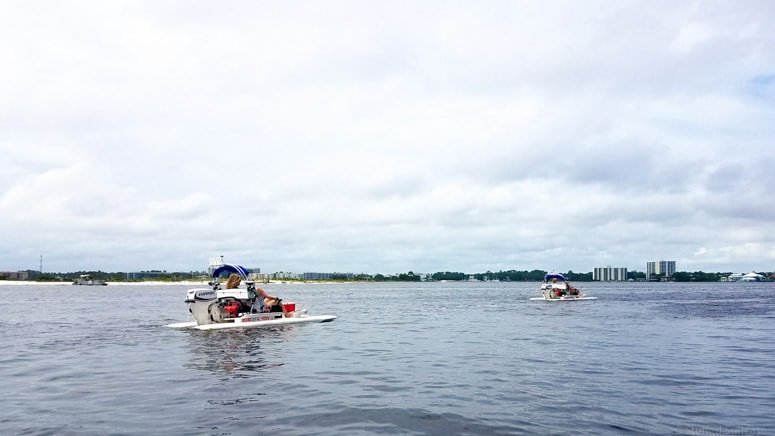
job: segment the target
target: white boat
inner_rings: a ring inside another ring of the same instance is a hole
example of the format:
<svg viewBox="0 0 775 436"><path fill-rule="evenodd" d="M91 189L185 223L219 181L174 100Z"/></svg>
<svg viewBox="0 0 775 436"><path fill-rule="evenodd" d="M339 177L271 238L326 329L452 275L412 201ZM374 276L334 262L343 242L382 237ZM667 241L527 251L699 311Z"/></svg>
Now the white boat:
<svg viewBox="0 0 775 436"><path fill-rule="evenodd" d="M765 281L766 277L762 275L755 272L745 274L739 273L735 273L730 275L722 280L732 282L756 282Z"/></svg>
<svg viewBox="0 0 775 436"><path fill-rule="evenodd" d="M185 301L193 320L177 323L168 324L167 327L176 328L191 328L199 330L209 330L235 328L245 328L264 327L314 322L330 322L338 317L334 315L311 315L302 309L297 310L295 303L288 303L282 302L286 313L282 311L267 312L256 305L259 300L254 281L249 279L249 272L245 267L211 260L208 274L213 279L209 282L210 288L197 288L188 290ZM220 279L224 275L236 274L240 276L240 286L230 289L222 289Z"/></svg>
<svg viewBox="0 0 775 436"><path fill-rule="evenodd" d="M568 279L563 274L551 272L546 274L543 282L541 285L541 297L529 298L532 300L559 301L595 300L596 297L587 296L570 284Z"/></svg>
<svg viewBox="0 0 775 436"><path fill-rule="evenodd" d="M87 274L79 275L79 278L74 281L72 285L98 286L103 286L107 285L107 281L97 279L93 279L91 275Z"/></svg>

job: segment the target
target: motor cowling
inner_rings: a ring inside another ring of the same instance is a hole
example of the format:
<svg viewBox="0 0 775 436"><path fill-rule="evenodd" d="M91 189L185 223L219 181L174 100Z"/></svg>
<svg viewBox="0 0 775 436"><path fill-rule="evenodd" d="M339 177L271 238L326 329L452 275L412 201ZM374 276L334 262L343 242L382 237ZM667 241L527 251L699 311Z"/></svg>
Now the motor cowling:
<svg viewBox="0 0 775 436"><path fill-rule="evenodd" d="M211 289L192 289L187 292L185 303L193 303L201 301L208 301L217 299L217 294L215 290Z"/></svg>
<svg viewBox="0 0 775 436"><path fill-rule="evenodd" d="M216 322L211 315L211 307L218 307L218 302L216 290L210 289L192 289L187 292L186 301L190 311L198 325L209 324Z"/></svg>

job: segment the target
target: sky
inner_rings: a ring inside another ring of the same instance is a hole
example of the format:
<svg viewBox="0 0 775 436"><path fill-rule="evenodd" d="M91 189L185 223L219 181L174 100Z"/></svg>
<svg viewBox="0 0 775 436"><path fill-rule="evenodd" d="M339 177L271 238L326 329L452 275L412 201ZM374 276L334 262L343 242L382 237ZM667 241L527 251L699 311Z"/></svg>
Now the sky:
<svg viewBox="0 0 775 436"><path fill-rule="evenodd" d="M738 272L775 271L775 2L769 1L326 1L11 1L0 4L0 270L87 271L204 271L211 256L268 272L426 273L531 270L588 272L606 265L644 272L648 261L675 260L677 271Z"/></svg>

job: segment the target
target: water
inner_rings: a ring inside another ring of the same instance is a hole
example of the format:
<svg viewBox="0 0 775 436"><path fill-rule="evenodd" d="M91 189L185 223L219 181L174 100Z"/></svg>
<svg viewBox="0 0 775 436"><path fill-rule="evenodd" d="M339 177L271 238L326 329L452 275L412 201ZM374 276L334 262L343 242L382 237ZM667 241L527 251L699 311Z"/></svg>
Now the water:
<svg viewBox="0 0 775 436"><path fill-rule="evenodd" d="M315 313L340 315L334 322L264 329L201 332L166 328L165 324L188 319L183 299L188 285L110 285L106 287L0 284L2 347L0 358L0 433L21 435L142 434L203 435L282 434L729 434L775 434L775 283L614 283L577 283L581 289L599 300L558 303L528 300L538 294L538 283L402 283L398 284L269 284L264 288Z"/></svg>

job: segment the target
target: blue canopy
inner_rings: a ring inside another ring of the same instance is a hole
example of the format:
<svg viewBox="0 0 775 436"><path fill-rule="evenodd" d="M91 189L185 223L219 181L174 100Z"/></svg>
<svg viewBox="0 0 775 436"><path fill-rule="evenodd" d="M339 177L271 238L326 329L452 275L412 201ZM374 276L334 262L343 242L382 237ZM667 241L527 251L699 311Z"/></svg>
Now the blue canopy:
<svg viewBox="0 0 775 436"><path fill-rule="evenodd" d="M220 277L222 273L226 272L225 277L233 273L238 274L240 278L244 280L248 278L249 271L244 267L239 265L231 264L223 264L214 269L210 275L214 278Z"/></svg>
<svg viewBox="0 0 775 436"><path fill-rule="evenodd" d="M568 281L568 279L563 275L559 273L547 273L545 277L545 281L550 281L555 278L562 281Z"/></svg>

